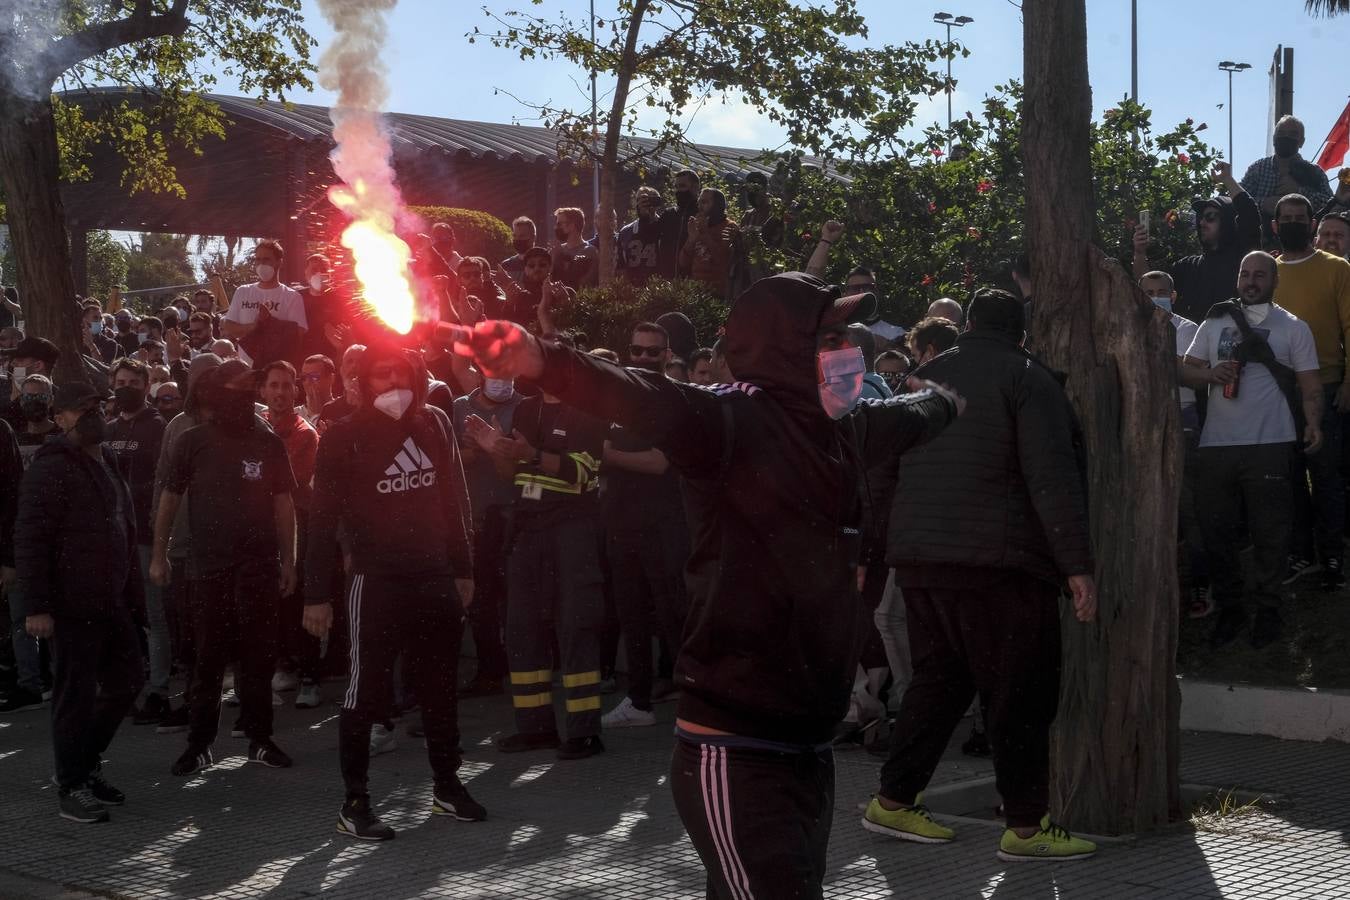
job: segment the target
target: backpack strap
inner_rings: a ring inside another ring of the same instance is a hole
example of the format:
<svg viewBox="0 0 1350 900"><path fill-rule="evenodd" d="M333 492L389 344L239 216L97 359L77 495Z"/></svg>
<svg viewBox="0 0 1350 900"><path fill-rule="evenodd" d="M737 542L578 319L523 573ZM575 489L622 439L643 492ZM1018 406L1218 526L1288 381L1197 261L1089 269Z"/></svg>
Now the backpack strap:
<svg viewBox="0 0 1350 900"><path fill-rule="evenodd" d="M1295 422L1300 431L1303 423L1302 406L1299 397L1296 373L1289 367L1278 361L1265 337L1255 331L1248 322L1240 304L1230 300L1213 305L1206 317L1220 317L1225 314L1231 319L1243 338L1236 349L1237 360L1242 363L1258 363L1266 367L1271 374L1285 398Z"/></svg>

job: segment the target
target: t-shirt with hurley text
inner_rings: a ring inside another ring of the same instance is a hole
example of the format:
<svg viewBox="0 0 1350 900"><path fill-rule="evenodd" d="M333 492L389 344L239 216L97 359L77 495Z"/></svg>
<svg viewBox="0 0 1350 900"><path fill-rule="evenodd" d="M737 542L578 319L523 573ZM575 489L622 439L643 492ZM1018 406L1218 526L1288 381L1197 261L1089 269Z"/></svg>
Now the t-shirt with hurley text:
<svg viewBox="0 0 1350 900"><path fill-rule="evenodd" d="M1247 363L1242 369L1236 398L1226 398L1221 387L1213 386L1208 395L1208 410L1200 441L1200 447L1239 446L1294 442L1296 438L1295 423L1287 401L1270 371L1261 363ZM1299 373L1318 371L1318 357L1312 333L1306 324L1273 302L1265 319L1256 321L1249 315L1253 331L1265 337L1273 352L1275 359ZM1225 315L1201 322L1187 356L1208 362L1211 367L1234 358L1242 334L1230 318Z"/></svg>
<svg viewBox="0 0 1350 900"><path fill-rule="evenodd" d="M172 493L189 495L190 566L192 578L233 568L241 563L275 561L280 557L275 523L274 497L294 492L296 485L284 444L274 432L255 423L245 431L225 429L210 423L188 429L174 443L165 488Z"/></svg>
<svg viewBox="0 0 1350 900"><path fill-rule="evenodd" d="M274 318L294 322L303 329L308 329L308 323L303 295L286 285L279 285L275 288L263 289L256 282L239 286L236 290L224 319L239 324L252 324L257 320L259 307L265 307Z"/></svg>

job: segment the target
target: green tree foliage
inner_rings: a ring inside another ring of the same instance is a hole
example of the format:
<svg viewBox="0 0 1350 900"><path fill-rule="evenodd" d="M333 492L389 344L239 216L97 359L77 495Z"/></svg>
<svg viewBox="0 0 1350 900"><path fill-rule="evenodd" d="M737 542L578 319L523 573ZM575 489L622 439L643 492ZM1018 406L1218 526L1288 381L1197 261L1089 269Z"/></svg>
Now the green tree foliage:
<svg viewBox="0 0 1350 900"><path fill-rule="evenodd" d="M107 230L99 230L88 233L88 270L89 296L105 301L114 287L125 286L128 274L128 249L114 239Z"/></svg>
<svg viewBox="0 0 1350 900"><path fill-rule="evenodd" d="M512 254L510 227L497 217L481 211L439 206L411 206L410 210L425 220L427 230L435 223L442 222L452 225L456 234L456 249L463 256L478 256L486 258L494 266Z"/></svg>
<svg viewBox="0 0 1350 900"><path fill-rule="evenodd" d="M653 321L663 313L682 312L691 320L702 346L711 346L717 338L727 313L727 305L701 283L689 280L673 281L653 279L640 289L620 277L604 287L582 290L573 302L558 311L559 326L566 330L584 332L592 347L607 347L625 358L633 324L643 321Z"/></svg>
<svg viewBox="0 0 1350 900"><path fill-rule="evenodd" d="M127 250L126 259L127 268L126 285L130 290L135 290L195 283L197 279L189 257L188 247L191 237L184 235L144 233L139 236L138 242Z"/></svg>

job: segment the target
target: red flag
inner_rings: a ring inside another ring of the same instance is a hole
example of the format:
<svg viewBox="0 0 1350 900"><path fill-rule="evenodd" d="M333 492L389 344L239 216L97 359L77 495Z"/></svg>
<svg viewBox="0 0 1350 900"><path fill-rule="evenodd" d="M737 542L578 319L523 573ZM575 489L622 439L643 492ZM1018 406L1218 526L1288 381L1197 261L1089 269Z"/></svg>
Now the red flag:
<svg viewBox="0 0 1350 900"><path fill-rule="evenodd" d="M1317 161L1319 168L1328 171L1341 165L1350 146L1350 104L1349 102L1336 121L1325 141L1324 148Z"/></svg>

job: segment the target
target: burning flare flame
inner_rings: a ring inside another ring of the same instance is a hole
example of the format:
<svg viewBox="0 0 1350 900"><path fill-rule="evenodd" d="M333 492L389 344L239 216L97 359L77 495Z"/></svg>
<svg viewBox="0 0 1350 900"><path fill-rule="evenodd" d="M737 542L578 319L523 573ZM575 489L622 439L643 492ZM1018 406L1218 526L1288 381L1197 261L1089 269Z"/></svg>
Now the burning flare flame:
<svg viewBox="0 0 1350 900"><path fill-rule="evenodd" d="M353 220L342 232L341 244L351 251L355 275L361 286L363 299L386 325L401 334L407 334L413 327L416 302L409 276L411 251L407 243L395 233L393 217L363 203L365 191L364 182L358 179L353 186L335 185L329 189L329 198L333 205Z"/></svg>

